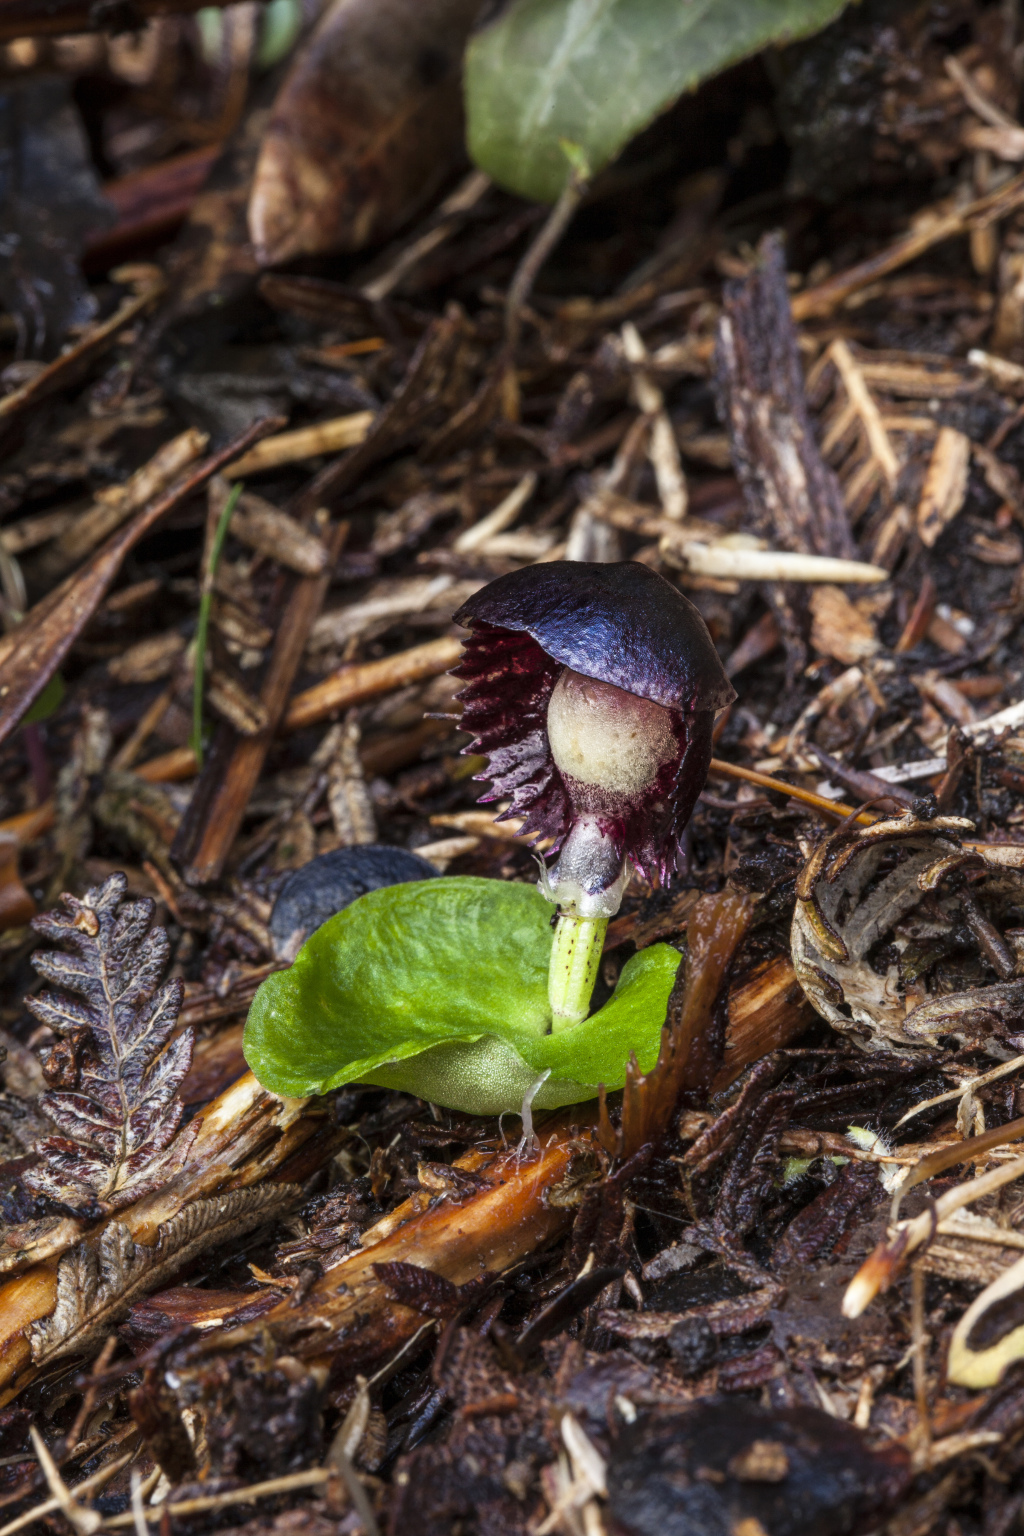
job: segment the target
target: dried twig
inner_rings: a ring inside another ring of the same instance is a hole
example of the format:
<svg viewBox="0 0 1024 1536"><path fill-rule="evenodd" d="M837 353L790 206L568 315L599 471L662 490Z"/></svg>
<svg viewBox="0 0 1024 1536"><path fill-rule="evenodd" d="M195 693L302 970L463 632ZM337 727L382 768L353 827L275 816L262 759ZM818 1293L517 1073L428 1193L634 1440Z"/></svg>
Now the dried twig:
<svg viewBox="0 0 1024 1536"><path fill-rule="evenodd" d="M129 1464L137 1452L133 1449L111 1461L70 1489L64 1488L64 1493L74 1499L80 1510L82 1496L97 1491ZM49 1514L63 1509L62 1498L53 1494L49 1499L25 1512L11 1521L0 1527L0 1536L11 1536Z"/></svg>
<svg viewBox="0 0 1024 1536"><path fill-rule="evenodd" d="M297 579L278 625L274 649L260 696L267 723L253 734L232 740L233 733L222 733L214 745L209 764L185 815L171 851L181 864L186 881L198 885L217 878L222 871L281 718L314 621L321 606L329 584L331 568L344 543L349 526L343 522L336 525L327 539L328 563L322 575Z"/></svg>

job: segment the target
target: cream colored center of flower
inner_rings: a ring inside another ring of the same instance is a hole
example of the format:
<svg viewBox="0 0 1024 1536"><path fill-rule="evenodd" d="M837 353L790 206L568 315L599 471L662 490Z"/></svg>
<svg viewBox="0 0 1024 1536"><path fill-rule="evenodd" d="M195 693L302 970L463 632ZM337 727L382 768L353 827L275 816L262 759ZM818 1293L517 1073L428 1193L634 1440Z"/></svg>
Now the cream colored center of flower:
<svg viewBox="0 0 1024 1536"><path fill-rule="evenodd" d="M636 796L654 780L661 765L675 755L677 748L669 711L661 705L564 668L548 702L547 725L552 755L559 771L575 780L613 792Z"/></svg>

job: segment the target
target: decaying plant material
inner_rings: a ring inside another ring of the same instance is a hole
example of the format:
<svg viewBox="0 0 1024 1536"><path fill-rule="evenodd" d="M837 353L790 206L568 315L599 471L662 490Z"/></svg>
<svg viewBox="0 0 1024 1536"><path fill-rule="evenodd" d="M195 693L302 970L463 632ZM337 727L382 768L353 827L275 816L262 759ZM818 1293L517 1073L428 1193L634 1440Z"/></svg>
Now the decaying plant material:
<svg viewBox="0 0 1024 1536"><path fill-rule="evenodd" d="M984 844L964 848L959 835L973 825L962 818L935 816L923 821L910 810L901 817L836 831L822 841L797 878L792 937L793 960L804 991L831 1025L869 1049L887 1051L934 1046L942 1036L1003 1049L1024 1026L1024 945L1017 947L1024 907L1024 871L986 860ZM975 949L958 990L952 990L948 960L966 947Z"/></svg>
<svg viewBox="0 0 1024 1536"><path fill-rule="evenodd" d="M63 142L80 195L46 214L59 286L38 315L13 245L0 262L0 962L4 977L0 1045L0 1527L168 1530L507 1536L671 1532L687 1521L751 1536L878 1530L1005 1536L1021 1514L1024 1060L1024 196L1019 20L1002 4L853 6L825 33L712 81L549 217L463 164L456 59L474 7L448 3L436 54L420 48L427 7L301 4L291 57L266 51L263 12L137 6L144 30L104 33L103 7L59 5L36 36L20 0L0 22L11 164ZM385 879L445 873L533 883L537 871L515 817L494 824L459 726L455 610L494 578L541 562L640 560L696 603L739 697L716 721L712 771L665 881L634 877L605 939L596 1007L637 951L666 942L682 952L656 1067L630 1067L624 1091L557 1112L474 1118L359 1085L307 1100L276 1098L245 1069L241 1026L256 991L324 917ZM403 46L378 58L371 101L353 40L385 27ZM11 228L36 250L39 205L14 199Z"/></svg>
<svg viewBox="0 0 1024 1536"><path fill-rule="evenodd" d="M190 1137L182 1138L171 1157L163 1157L177 1137L184 1112L179 1090L192 1061L192 1031L174 1032L183 992L181 980L159 983L170 953L165 931L151 928L153 902L122 903L127 877L113 874L102 888L88 892L82 901L66 896L67 913L34 918L34 929L65 948L36 953L34 966L56 989L30 998L31 1012L58 1037L42 1069L49 1088L38 1105L59 1133L39 1143L40 1161L24 1175L28 1188L86 1216L109 1214L135 1201L180 1168Z"/></svg>

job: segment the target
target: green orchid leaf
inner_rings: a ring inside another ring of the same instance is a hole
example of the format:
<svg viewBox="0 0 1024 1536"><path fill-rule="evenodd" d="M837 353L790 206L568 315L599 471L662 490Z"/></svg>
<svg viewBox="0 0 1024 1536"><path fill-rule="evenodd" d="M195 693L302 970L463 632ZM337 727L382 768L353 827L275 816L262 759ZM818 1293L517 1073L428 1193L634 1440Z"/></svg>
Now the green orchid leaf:
<svg viewBox="0 0 1024 1536"><path fill-rule="evenodd" d="M298 1098L355 1081L402 1089L445 1106L482 1115L516 1109L541 1073L551 1072L533 1101L538 1109L593 1099L601 1082L611 1090L622 1086L631 1049L645 1071L653 1066L680 955L668 945L654 945L627 962L613 996L597 1014L573 1028L551 1036L547 989L552 907L532 886L466 877L452 877L383 888L366 894L312 934L289 969L267 978L255 996L245 1028L244 1055L261 1083L273 1092Z"/></svg>
<svg viewBox="0 0 1024 1536"><path fill-rule="evenodd" d="M570 170L562 140L571 142L596 173L635 135L687 89L769 44L789 41L820 29L842 11L847 0L514 0L471 40L467 56L465 82L469 149L476 163L502 185L526 197L552 202L562 193Z"/></svg>

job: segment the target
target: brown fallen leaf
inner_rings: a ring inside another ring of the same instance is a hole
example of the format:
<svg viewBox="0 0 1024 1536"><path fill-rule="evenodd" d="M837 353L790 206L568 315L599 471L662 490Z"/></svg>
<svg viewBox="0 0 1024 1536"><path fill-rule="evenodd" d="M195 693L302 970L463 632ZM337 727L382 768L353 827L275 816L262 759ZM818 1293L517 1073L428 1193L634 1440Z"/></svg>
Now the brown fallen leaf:
<svg viewBox="0 0 1024 1536"><path fill-rule="evenodd" d="M258 160L249 206L249 230L261 266L279 264L306 254L359 249L394 232L432 197L464 157L460 64L465 43L480 6L476 0L335 0L294 62L275 103Z"/></svg>
<svg viewBox="0 0 1024 1536"><path fill-rule="evenodd" d="M65 580L33 608L0 644L0 658L4 679L0 689L0 742L9 734L46 685L105 596L127 553L180 501L200 487L226 463L279 424L279 418L268 418L256 423L231 443L179 477L172 486L140 509L133 519L114 532L82 569Z"/></svg>

